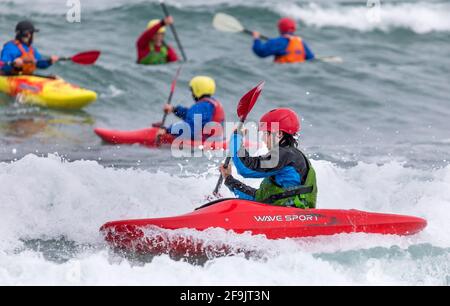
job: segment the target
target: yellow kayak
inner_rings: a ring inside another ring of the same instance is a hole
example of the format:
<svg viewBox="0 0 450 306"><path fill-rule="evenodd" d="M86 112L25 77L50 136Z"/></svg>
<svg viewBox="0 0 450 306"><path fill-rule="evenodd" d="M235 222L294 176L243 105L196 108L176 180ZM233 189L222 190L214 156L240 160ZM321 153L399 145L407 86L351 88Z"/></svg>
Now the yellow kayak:
<svg viewBox="0 0 450 306"><path fill-rule="evenodd" d="M82 108L97 100L97 94L92 91L78 87L67 82L62 79L55 79L36 76L0 76L0 91L14 97L18 97L22 103L37 105L50 108L77 110Z"/></svg>

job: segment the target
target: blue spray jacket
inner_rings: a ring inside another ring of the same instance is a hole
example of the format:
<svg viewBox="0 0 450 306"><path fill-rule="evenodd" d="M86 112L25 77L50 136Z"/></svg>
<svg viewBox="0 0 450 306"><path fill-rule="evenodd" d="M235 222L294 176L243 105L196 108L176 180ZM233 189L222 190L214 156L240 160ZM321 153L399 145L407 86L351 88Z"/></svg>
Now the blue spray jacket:
<svg viewBox="0 0 450 306"><path fill-rule="evenodd" d="M176 106L174 109L174 114L178 117L184 121L178 122L172 125L167 128L167 132L175 136L180 136L183 132L186 127L186 123L190 127L191 135L192 139L199 137L198 139L202 139L202 130L194 130L195 123L196 117L198 121L197 129L199 127L201 122L201 129L203 129L205 125L213 120L215 109L214 105L206 100L198 100L195 104L188 108L181 106Z"/></svg>
<svg viewBox="0 0 450 306"><path fill-rule="evenodd" d="M256 55L263 58L270 56L278 56L285 55L289 43L289 39L285 37L281 36L281 37L270 39L267 42L263 43L261 39L255 39L253 46L253 50ZM314 54L304 40L302 40L306 55L306 60L311 60L315 58Z"/></svg>
<svg viewBox="0 0 450 306"><path fill-rule="evenodd" d="M18 58L22 56L20 49L15 45L14 41L10 41L4 45L3 49L2 49L0 61L4 62L4 66L2 67L2 71L6 74L11 74L13 69L13 65L9 65L6 63L11 63ZM42 69L46 69L52 65L50 59L43 59L37 48L33 47L34 51L35 58L37 62L37 68ZM22 43L23 48L28 52L30 47Z"/></svg>
<svg viewBox="0 0 450 306"><path fill-rule="evenodd" d="M283 188L287 188L298 187L302 185L306 179L308 172L308 167L307 162L302 153L296 147L286 147L280 146L277 151L270 152L263 156L251 157L242 145L242 136L237 134L233 134L230 144L230 149L235 167L240 175L246 178L267 178L272 177L277 185ZM255 200L256 193L257 189L251 187L244 184L231 176L228 176L224 184L240 199Z"/></svg>

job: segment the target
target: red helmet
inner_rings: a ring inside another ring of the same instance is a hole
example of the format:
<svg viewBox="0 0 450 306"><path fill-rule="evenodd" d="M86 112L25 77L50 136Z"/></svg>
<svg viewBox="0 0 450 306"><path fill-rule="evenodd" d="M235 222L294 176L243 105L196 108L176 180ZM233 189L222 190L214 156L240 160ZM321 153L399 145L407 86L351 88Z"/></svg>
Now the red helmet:
<svg viewBox="0 0 450 306"><path fill-rule="evenodd" d="M290 18L281 18L278 23L278 26L280 33L292 33L296 31L297 27L295 20L294 20Z"/></svg>
<svg viewBox="0 0 450 306"><path fill-rule="evenodd" d="M288 134L294 135L299 132L301 128L299 119L297 115L293 110L286 108L279 108L270 111L262 116L260 120L259 127L260 131L268 131L273 132L282 131ZM278 127L272 124L274 123L278 123Z"/></svg>

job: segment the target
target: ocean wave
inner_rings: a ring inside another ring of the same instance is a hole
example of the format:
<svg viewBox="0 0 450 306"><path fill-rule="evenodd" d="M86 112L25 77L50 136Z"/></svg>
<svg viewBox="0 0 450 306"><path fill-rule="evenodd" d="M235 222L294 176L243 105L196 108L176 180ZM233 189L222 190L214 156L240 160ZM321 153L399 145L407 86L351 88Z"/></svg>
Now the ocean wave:
<svg viewBox="0 0 450 306"><path fill-rule="evenodd" d="M301 1L285 1L281 2L272 0L258 1L231 1L217 0L213 1L207 0L169 0L166 5L172 6L182 11L205 11L210 13L214 10L232 9L240 7L262 9L281 15L287 15L298 19L307 25L322 28L327 27L352 29L364 32L379 30L387 32L397 29L407 29L419 34L424 34L432 32L450 32L450 2L408 2L386 3L377 0L367 1L373 3L374 7L370 7L364 2L358 3L334 1L305 2ZM0 3L2 14L16 14L20 9L25 15L36 14L42 14L59 15L67 13L69 7L64 1L54 0L40 0L31 2L24 0L15 0ZM131 12L135 11L141 13L147 9L151 11L160 6L156 1L134 0L130 1L120 0L112 1L81 1L82 12L90 13L94 12L98 13L124 9Z"/></svg>
<svg viewBox="0 0 450 306"><path fill-rule="evenodd" d="M304 252L284 253L278 256L262 260L249 260L242 256L226 257L218 258L203 265L192 265L183 261L173 261L167 255L155 257L152 262L144 265L135 265L121 258L113 257L106 251L84 254L59 265L45 260L41 254L34 252L25 252L15 255L0 253L0 283L4 285L157 285L292 285L443 285L449 285L450 265L450 251L435 248L425 245L403 249L398 248L365 250L339 254L320 254L316 255ZM423 255L417 254L424 251Z"/></svg>
<svg viewBox="0 0 450 306"><path fill-rule="evenodd" d="M106 168L93 161L81 161L67 162L54 154L46 158L28 155L15 162L0 164L0 184L3 190L0 194L1 214L7 217L0 226L2 234L0 249L7 249L7 242L14 246L21 239L45 239L63 236L80 243L96 243L100 241L96 234L100 226L107 221L122 219L169 216L189 212L204 202L209 193L214 187L217 177L209 174L180 177L162 172L154 173L137 169L122 169ZM418 215L430 220L425 237L431 242L445 246L450 245L450 229L446 229L448 214L447 206L450 201L450 194L447 187L450 182L450 167L439 169L431 173L420 170L405 167L399 163L393 162L381 166L361 163L350 169L340 168L327 161L314 161L319 181L319 207L325 208L348 209L352 208L366 210ZM259 180L250 180L250 185L257 186ZM232 196L230 192L224 188L225 196Z"/></svg>
<svg viewBox="0 0 450 306"><path fill-rule="evenodd" d="M319 28L328 27L337 27L357 30L363 32L378 30L386 32L397 29L403 29L410 30L419 34L429 33L434 31L439 32L446 32L450 31L450 3L435 3L419 2L417 3L382 4L377 8L369 8L363 4L356 6L323 6L312 3L306 6L302 6L295 4L280 4L276 6L276 10L283 15L288 15L297 18L309 26L314 26Z"/></svg>

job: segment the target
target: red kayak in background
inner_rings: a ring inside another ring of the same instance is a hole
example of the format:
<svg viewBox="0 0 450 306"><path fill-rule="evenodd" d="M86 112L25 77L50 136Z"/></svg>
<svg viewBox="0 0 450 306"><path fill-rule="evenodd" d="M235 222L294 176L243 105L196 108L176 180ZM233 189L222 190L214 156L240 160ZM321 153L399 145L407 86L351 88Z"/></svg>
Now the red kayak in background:
<svg viewBox="0 0 450 306"><path fill-rule="evenodd" d="M167 234L170 230L191 229L202 231L212 228L219 228L240 234L248 232L252 235L264 235L268 239L279 239L308 237L349 233L362 233L392 235L410 235L418 233L425 228L427 224L426 220L415 217L390 214L374 213L355 210L309 209L302 209L276 206L238 199L227 199L205 205L193 212L181 216L162 218L108 222L100 229L106 240L112 248L128 252L150 254L154 255L167 254L178 256L203 254L202 241L192 239L188 236L179 235L169 238Z"/></svg>
<svg viewBox="0 0 450 306"><path fill-rule="evenodd" d="M157 136L158 128L146 128L138 130L130 131L111 130L99 128L94 129L94 131L102 140L108 143L115 144L138 144L146 146L157 146L156 142ZM164 135L160 137L160 141L161 145L166 144L171 144L175 138L171 135Z"/></svg>
<svg viewBox="0 0 450 306"><path fill-rule="evenodd" d="M146 128L138 130L130 131L110 130L106 129L96 128L94 131L103 141L112 144L123 144L130 145L137 144L149 147L168 146L172 145L177 138L173 135L167 134L160 137L159 144L156 143L158 128L153 127L151 128ZM208 140L207 141L185 140L178 139L180 146L200 147L209 150L216 150L227 149L229 143L224 139L216 140L212 141ZM256 144L248 142L244 145L247 147L255 147L258 145Z"/></svg>

